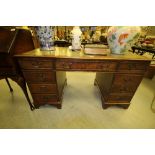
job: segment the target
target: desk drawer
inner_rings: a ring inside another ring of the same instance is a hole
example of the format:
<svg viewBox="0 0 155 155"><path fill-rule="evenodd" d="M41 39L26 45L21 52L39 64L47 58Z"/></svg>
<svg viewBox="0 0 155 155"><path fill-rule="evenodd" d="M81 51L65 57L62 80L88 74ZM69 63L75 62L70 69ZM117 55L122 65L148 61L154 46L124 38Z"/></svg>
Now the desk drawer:
<svg viewBox="0 0 155 155"><path fill-rule="evenodd" d="M32 58L22 58L24 59L19 59L18 61L22 69L41 69L46 68L44 69L48 68L46 69L50 68L50 69L54 68L53 61L51 60L39 58L40 59Z"/></svg>
<svg viewBox="0 0 155 155"><path fill-rule="evenodd" d="M56 104L58 100L56 95L46 94L33 94L32 97L33 95L34 103L37 104L51 104L55 103Z"/></svg>
<svg viewBox="0 0 155 155"><path fill-rule="evenodd" d="M24 76L27 82L30 83L54 83L56 82L55 77L55 72L50 71L52 70L47 71L43 71L41 70L39 71L23 71Z"/></svg>
<svg viewBox="0 0 155 155"><path fill-rule="evenodd" d="M47 93L56 94L57 93L57 89L56 84L29 84L30 91L33 93Z"/></svg>
<svg viewBox="0 0 155 155"><path fill-rule="evenodd" d="M133 96L133 94L121 93L113 93L111 94L107 97L105 97L107 104L108 102L111 103L119 103L117 104L122 103L129 103L131 100Z"/></svg>
<svg viewBox="0 0 155 155"><path fill-rule="evenodd" d="M82 61L78 62L79 61L72 61L72 62L64 60L65 61L57 61L56 64L56 68L59 70L73 70L88 71L107 71L105 72L115 71L116 69L117 63L115 62L110 62L106 61L102 62L86 61Z"/></svg>
<svg viewBox="0 0 155 155"><path fill-rule="evenodd" d="M123 61L125 62L120 62L118 66L118 70L122 72L133 73L144 73L147 68L147 66L146 62L142 61L144 62L133 61L135 62L127 61Z"/></svg>
<svg viewBox="0 0 155 155"><path fill-rule="evenodd" d="M113 80L114 80L113 83L112 87L111 88L111 92L116 92L120 93L118 92L130 93L135 92L141 81L143 76L138 75L122 74L116 74Z"/></svg>

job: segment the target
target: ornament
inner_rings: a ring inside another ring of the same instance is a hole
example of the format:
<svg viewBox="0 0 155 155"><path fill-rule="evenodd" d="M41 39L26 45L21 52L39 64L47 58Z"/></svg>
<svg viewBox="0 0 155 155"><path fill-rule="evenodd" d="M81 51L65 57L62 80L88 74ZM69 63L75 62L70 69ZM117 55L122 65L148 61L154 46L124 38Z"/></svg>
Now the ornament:
<svg viewBox="0 0 155 155"><path fill-rule="evenodd" d="M137 42L140 35L141 30L139 26L113 26L109 28L107 34L107 39L109 47L111 51L111 53L116 54L123 54L128 51L135 42Z"/></svg>
<svg viewBox="0 0 155 155"><path fill-rule="evenodd" d="M52 26L35 26L35 31L36 29L37 36L39 40L40 46L40 50L49 50L47 51L52 50L54 50L54 27Z"/></svg>

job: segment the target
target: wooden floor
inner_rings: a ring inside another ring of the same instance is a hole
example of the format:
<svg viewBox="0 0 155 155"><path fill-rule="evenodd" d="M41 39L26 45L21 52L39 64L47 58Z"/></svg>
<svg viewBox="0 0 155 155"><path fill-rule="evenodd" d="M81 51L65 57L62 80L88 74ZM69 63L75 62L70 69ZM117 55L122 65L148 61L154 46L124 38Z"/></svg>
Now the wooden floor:
<svg viewBox="0 0 155 155"><path fill-rule="evenodd" d="M77 129L86 128L98 128L109 129L116 128L120 129L133 128L142 128L146 129L155 128L155 113L152 112L150 107L155 91L155 77L152 80L144 78L132 100L129 109L125 110L117 107L111 107L105 110L102 109L99 91L96 86L93 85L95 76L95 73L69 72L67 73L68 83L65 89L63 101L63 105L61 110L51 106L40 107L40 109L34 111L30 111L28 104L25 98L21 89L17 84L10 80L10 82L14 90L13 94L10 93L7 85L5 80L0 80L0 128L56 128L79 128ZM155 102L154 104L154 110L155 108Z"/></svg>

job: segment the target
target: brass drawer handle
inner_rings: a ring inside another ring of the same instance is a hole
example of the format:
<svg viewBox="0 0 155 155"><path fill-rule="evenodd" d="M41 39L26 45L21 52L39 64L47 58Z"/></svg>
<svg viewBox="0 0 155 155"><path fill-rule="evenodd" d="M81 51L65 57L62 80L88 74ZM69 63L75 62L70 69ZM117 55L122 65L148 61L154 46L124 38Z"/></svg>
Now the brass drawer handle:
<svg viewBox="0 0 155 155"><path fill-rule="evenodd" d="M31 63L33 67L38 68L39 68L39 67L41 64L41 62L35 61L37 62L33 62Z"/></svg>
<svg viewBox="0 0 155 155"><path fill-rule="evenodd" d="M40 91L43 91L47 89L46 86L40 86L39 90L40 88Z"/></svg>
<svg viewBox="0 0 155 155"><path fill-rule="evenodd" d="M71 69L72 63L63 63L63 68L66 69Z"/></svg>
<svg viewBox="0 0 155 155"><path fill-rule="evenodd" d="M41 81L45 82L46 78L47 77L43 74L41 73L38 75L38 79L39 77Z"/></svg>
<svg viewBox="0 0 155 155"><path fill-rule="evenodd" d="M98 67L101 69L108 69L110 66L110 64L102 64Z"/></svg>
<svg viewBox="0 0 155 155"><path fill-rule="evenodd" d="M39 68L39 66L33 65L33 67L38 68Z"/></svg>
<svg viewBox="0 0 155 155"><path fill-rule="evenodd" d="M128 82L128 83L134 80L132 79L127 77L123 79L124 82Z"/></svg>
<svg viewBox="0 0 155 155"><path fill-rule="evenodd" d="M38 76L39 78L43 78L44 76L41 72Z"/></svg>
<svg viewBox="0 0 155 155"><path fill-rule="evenodd" d="M47 101L51 99L51 96L43 96L43 100Z"/></svg>
<svg viewBox="0 0 155 155"><path fill-rule="evenodd" d="M136 69L136 64L128 64L128 68L129 70L134 69Z"/></svg>
<svg viewBox="0 0 155 155"><path fill-rule="evenodd" d="M47 99L51 98L48 96L44 96L43 99L47 100Z"/></svg>
<svg viewBox="0 0 155 155"><path fill-rule="evenodd" d="M124 86L123 85L120 89L120 91L126 91L124 92L129 91L128 88L127 88Z"/></svg>
<svg viewBox="0 0 155 155"><path fill-rule="evenodd" d="M46 88L46 86L40 86L40 88Z"/></svg>

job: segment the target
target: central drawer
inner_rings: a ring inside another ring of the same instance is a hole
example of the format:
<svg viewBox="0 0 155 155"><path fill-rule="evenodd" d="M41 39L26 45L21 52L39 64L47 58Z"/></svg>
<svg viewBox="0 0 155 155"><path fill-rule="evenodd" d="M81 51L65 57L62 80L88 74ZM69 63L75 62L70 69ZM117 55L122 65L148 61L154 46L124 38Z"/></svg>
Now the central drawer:
<svg viewBox="0 0 155 155"><path fill-rule="evenodd" d="M61 61L63 60L57 60L56 63L56 69L61 70L73 70L88 71L103 71L108 72L115 71L116 69L117 63L112 61L111 62L107 61L102 61L104 62L98 61L99 62L95 61L91 62L93 61L80 60L82 61L72 61L74 60L70 61L65 60Z"/></svg>
<svg viewBox="0 0 155 155"><path fill-rule="evenodd" d="M56 80L54 79L56 79L55 74L55 72L50 71L52 70L47 71L49 70L43 71L44 70L31 71L33 70L29 71L25 71L24 69L23 73L25 78L28 83L55 83Z"/></svg>

